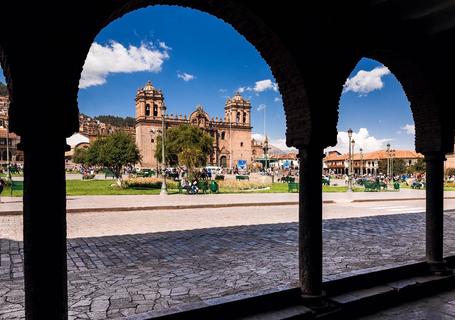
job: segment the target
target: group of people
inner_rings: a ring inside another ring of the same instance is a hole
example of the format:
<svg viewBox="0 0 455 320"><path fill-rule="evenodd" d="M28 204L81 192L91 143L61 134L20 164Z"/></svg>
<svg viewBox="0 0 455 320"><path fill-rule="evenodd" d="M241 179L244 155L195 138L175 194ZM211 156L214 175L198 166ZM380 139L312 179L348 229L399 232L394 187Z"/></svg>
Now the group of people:
<svg viewBox="0 0 455 320"><path fill-rule="evenodd" d="M184 189L190 194L197 194L199 190L198 186L198 182L196 178L191 184L187 179L188 178L182 178L181 183L182 189Z"/></svg>

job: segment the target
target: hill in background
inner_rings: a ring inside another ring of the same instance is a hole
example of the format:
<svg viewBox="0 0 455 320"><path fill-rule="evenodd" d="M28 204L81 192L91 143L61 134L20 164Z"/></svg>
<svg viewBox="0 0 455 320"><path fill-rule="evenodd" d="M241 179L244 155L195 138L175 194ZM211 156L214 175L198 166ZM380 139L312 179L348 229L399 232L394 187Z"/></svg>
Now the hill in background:
<svg viewBox="0 0 455 320"><path fill-rule="evenodd" d="M1 82L0 83L0 96L8 96L8 93L7 86Z"/></svg>

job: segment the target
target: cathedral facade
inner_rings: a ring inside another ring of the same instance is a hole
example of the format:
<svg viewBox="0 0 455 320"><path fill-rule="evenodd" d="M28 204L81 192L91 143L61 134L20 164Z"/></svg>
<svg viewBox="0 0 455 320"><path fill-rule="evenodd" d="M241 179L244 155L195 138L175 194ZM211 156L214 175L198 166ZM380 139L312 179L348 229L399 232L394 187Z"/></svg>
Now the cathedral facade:
<svg viewBox="0 0 455 320"><path fill-rule="evenodd" d="M228 168L251 163L253 159L251 129L251 102L245 99L237 92L234 97L226 99L224 110L224 118L212 117L204 110L202 106L198 106L190 115L176 115L166 113L166 108L162 91L155 88L149 81L144 87L138 90L135 98L136 106L135 114L136 120L136 143L142 156L141 167L148 168L155 168L160 165L155 157L157 138L161 133L164 119L164 127L168 128L184 124L194 125L208 132L213 137L213 152L208 159L210 164Z"/></svg>

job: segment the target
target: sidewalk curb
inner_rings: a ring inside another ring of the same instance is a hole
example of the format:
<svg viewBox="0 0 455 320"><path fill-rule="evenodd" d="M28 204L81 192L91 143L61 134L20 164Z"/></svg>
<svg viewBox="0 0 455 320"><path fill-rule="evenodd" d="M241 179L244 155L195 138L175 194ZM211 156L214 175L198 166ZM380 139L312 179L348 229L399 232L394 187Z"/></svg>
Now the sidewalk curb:
<svg viewBox="0 0 455 320"><path fill-rule="evenodd" d="M89 208L78 208L66 209L67 213L100 212L98 211L104 212L108 211L115 212L130 211L159 210L182 209L214 208L237 207L242 207L265 206L278 206L293 205L297 205L300 203L297 201L285 201L281 202L273 202L243 203L238 203L206 204L182 205L149 206L135 207L123 207ZM22 215L22 211L16 210L14 211L0 211L0 216ZM323 203L335 203L335 201L331 200L327 200Z"/></svg>
<svg viewBox="0 0 455 320"><path fill-rule="evenodd" d="M387 199L357 199L350 201L351 203L368 202L376 202L393 201L403 201L422 200L426 200L426 198L399 198L393 199L389 198ZM444 197L444 199L455 199L455 197Z"/></svg>
<svg viewBox="0 0 455 320"><path fill-rule="evenodd" d="M111 211L112 212L141 211L163 210L180 209L193 209L216 208L243 207L270 206L275 206L298 205L299 201L284 201L280 202L268 202L246 203L238 203L204 204L182 205L177 205L130 207L112 207L90 208L74 208L65 210L68 213L103 212ZM323 200L323 204L348 203L377 202L398 201L426 200L424 198L399 198L393 199L390 198L386 199L356 199L348 201ZM9 216L22 215L22 210L12 210L10 211L0 211L0 216ZM455 199L455 197L446 197L443 199Z"/></svg>

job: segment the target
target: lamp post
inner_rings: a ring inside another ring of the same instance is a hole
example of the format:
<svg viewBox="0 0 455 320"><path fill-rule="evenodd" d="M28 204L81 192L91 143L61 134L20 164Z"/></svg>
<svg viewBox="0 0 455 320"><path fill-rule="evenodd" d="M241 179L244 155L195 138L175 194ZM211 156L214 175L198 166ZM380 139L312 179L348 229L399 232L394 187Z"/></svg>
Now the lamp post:
<svg viewBox="0 0 455 320"><path fill-rule="evenodd" d="M353 163L351 167L352 171L351 173L354 177L355 173L355 142L353 138L351 142L352 144L352 161Z"/></svg>
<svg viewBox="0 0 455 320"><path fill-rule="evenodd" d="M270 149L268 145L268 139L266 136L263 149L264 151L264 172L267 172L268 166L268 150Z"/></svg>
<svg viewBox="0 0 455 320"><path fill-rule="evenodd" d="M387 153L387 177L391 176L390 175L390 142L389 144L388 142L386 151Z"/></svg>
<svg viewBox="0 0 455 320"><path fill-rule="evenodd" d="M229 134L230 144L229 159L230 163L229 168L230 168L230 172L231 174L233 169L232 166L232 106L230 103L229 108Z"/></svg>
<svg viewBox="0 0 455 320"><path fill-rule="evenodd" d="M363 176L363 149L361 148L359 149L360 153L360 175Z"/></svg>
<svg viewBox="0 0 455 320"><path fill-rule="evenodd" d="M352 134L353 132L351 128L348 130L349 146L349 153L348 172L348 192L352 192L352 152L351 148L352 138Z"/></svg>
<svg viewBox="0 0 455 320"><path fill-rule="evenodd" d="M165 162L165 114L163 111L162 118L162 164L163 176L163 180L161 188L160 195L166 195L168 194L166 184Z"/></svg>
<svg viewBox="0 0 455 320"><path fill-rule="evenodd" d="M8 120L4 120L4 123L6 131L6 144L7 160L6 158L7 166L7 176L9 180L10 181L11 181L10 164L10 159L9 142L9 127Z"/></svg>

